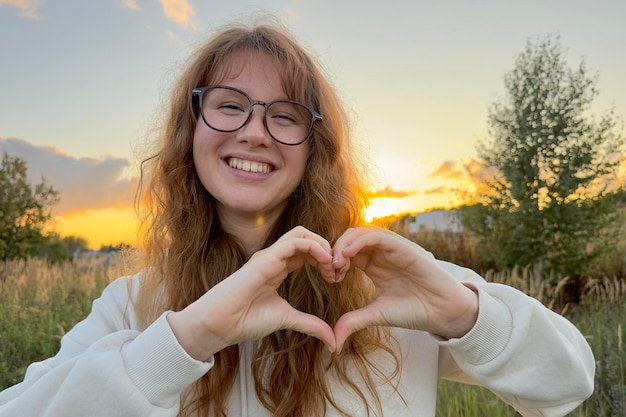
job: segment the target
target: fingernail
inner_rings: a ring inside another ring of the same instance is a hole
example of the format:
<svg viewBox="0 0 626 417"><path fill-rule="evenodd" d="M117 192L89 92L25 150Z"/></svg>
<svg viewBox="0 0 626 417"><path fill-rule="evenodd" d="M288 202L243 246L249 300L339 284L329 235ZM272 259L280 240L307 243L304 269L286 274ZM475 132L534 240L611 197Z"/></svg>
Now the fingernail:
<svg viewBox="0 0 626 417"><path fill-rule="evenodd" d="M339 262L338 255L336 254L334 254L332 259L332 263L333 265Z"/></svg>

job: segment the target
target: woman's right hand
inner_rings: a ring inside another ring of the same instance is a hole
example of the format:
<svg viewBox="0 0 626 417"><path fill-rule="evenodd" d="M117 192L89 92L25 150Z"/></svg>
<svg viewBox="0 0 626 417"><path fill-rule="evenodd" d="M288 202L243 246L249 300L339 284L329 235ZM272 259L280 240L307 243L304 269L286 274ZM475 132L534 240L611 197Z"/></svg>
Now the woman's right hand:
<svg viewBox="0 0 626 417"><path fill-rule="evenodd" d="M289 231L268 248L256 252L244 266L208 291L204 295L181 311L169 313L167 319L181 346L195 359L204 361L209 359L212 355L228 346L249 340L257 340L280 329L291 329L317 338L324 342L331 352L335 350L335 336L332 328L321 319L294 309L288 302L279 296L276 290L289 273L307 264L317 267L326 281L334 283L335 271L332 265L332 250L326 239L300 226Z"/></svg>

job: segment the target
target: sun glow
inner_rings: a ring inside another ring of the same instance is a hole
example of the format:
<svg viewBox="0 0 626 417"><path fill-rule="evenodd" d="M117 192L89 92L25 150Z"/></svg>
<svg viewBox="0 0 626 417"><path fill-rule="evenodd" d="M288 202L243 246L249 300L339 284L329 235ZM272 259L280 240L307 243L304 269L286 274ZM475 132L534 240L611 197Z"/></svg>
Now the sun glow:
<svg viewBox="0 0 626 417"><path fill-rule="evenodd" d="M137 241L137 237L138 221L134 209L130 208L124 209L109 209L89 211L67 217L57 217L56 223L61 232L62 236L74 236L86 238L91 249L98 249L105 245L116 245L122 243L136 245Z"/></svg>
<svg viewBox="0 0 626 417"><path fill-rule="evenodd" d="M378 218L388 216L394 214L395 210L391 203L391 199L383 197L381 198L376 198L371 200L371 205L366 209L365 219L369 224L374 218Z"/></svg>

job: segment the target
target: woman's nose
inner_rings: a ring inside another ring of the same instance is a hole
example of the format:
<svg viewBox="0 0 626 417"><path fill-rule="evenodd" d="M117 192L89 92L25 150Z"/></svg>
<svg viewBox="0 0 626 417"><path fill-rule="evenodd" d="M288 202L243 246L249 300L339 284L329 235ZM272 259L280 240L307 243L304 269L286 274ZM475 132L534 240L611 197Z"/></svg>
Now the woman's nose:
<svg viewBox="0 0 626 417"><path fill-rule="evenodd" d="M264 108L253 108L252 114L245 125L238 131L238 141L247 142L251 146L268 146L271 144L272 140L266 128L264 121Z"/></svg>

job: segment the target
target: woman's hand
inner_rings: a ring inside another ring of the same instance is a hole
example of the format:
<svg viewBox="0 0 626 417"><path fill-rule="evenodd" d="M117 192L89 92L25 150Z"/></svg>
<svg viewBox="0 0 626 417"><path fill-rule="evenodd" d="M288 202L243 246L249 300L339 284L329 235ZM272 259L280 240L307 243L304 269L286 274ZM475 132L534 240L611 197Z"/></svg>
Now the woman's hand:
<svg viewBox="0 0 626 417"><path fill-rule="evenodd" d="M376 287L376 296L370 304L360 309L345 313L336 324L334 330L338 351L340 351L346 339L355 331L371 326L391 326L426 331L445 338L462 337L473 327L478 315L478 298L476 293L459 282L432 259L428 257L411 242L391 232L373 227L348 229L338 240L333 249L334 256L333 265L337 271L336 280L341 281L351 264L366 273Z"/></svg>
<svg viewBox="0 0 626 417"><path fill-rule="evenodd" d="M167 318L179 342L192 357L199 360L206 360L225 347L248 340L257 340L280 329L290 329L316 337L325 343L331 351L335 351L335 339L333 331L327 323L312 315L296 310L285 300L278 295L276 290L289 273L307 264L316 266L327 281L334 282L335 270L331 264L332 260L330 244L322 237L302 227L296 227L284 235L271 246L255 253L244 266L211 289L196 301L181 311L168 314Z"/></svg>

